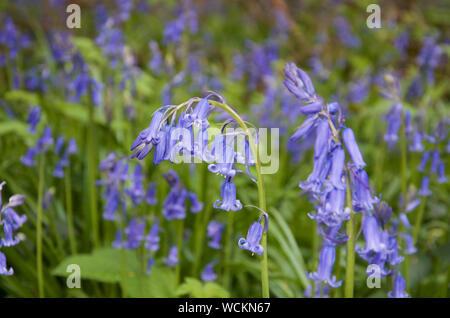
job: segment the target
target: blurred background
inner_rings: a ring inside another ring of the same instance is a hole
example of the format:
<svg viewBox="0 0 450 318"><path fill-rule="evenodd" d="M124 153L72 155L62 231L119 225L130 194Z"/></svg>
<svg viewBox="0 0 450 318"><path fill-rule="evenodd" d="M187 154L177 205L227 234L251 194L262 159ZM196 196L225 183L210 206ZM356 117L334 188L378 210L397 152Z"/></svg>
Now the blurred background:
<svg viewBox="0 0 450 318"><path fill-rule="evenodd" d="M328 102L338 102L346 118L346 125L353 129L364 157L373 190L392 207L394 215L401 213L402 181L406 182L409 203L416 199L423 175L430 175L430 195L408 214L416 251L408 256L407 290L411 297L448 297L450 269L449 214L449 186L444 172L419 169L425 153L440 151L437 161L448 168L450 147L447 131L450 111L449 102L450 5L449 1L376 1L381 10L381 28L368 28L366 8L375 1L278 0L254 1L191 1L128 0L106 1L18 0L0 1L0 181L6 181L2 191L3 205L12 194L25 194L25 203L14 210L28 219L14 234L19 243L14 246L1 245L7 263L0 266L14 269L13 276L0 275L0 296L5 297L259 297L260 291L259 257L238 248L238 239L246 236L250 224L257 219L257 211L245 209L235 213L213 209L213 202L220 197L221 178L208 172L205 165L173 165L167 162L154 166L150 157L142 161L129 160L131 145L138 134L149 125L153 112L162 105L179 104L195 96L203 97L209 91L219 92L247 121L258 127L276 127L280 129L280 168L276 174L266 176L268 211L271 216L269 230L269 268L271 297L309 297L311 281L306 278L305 271L316 271L320 243L315 224L308 216L315 208L297 185L312 171L312 140L290 142L289 138L306 117L299 111L300 104L284 87L283 66L292 61L310 76L317 92ZM400 142L391 136L399 130L392 107L393 102L380 94L387 73L398 79L402 106L410 118L411 134L419 131L424 140L419 150L413 140L408 140L407 171L402 180ZM160 213L169 188L163 174L172 168L180 177L184 186L205 205L199 213L188 212L183 222L164 220ZM158 219L161 227L159 249L155 252L144 248L144 241L132 246L117 248L117 229L130 232L133 219L144 220L145 236ZM356 256L355 296L360 297L385 297L393 284L384 277L380 289L366 288L366 262ZM112 198L105 185L112 177L99 165L112 151L116 154L105 164L123 165L129 178L119 181L120 199ZM237 198L246 204L257 204L257 189L247 177L236 177ZM66 288L67 264L80 264L82 288ZM81 10L81 28L67 28L67 6L71 3L77 3ZM208 226L212 220L221 223L220 249L209 246ZM334 273L341 280L345 271L345 249L337 251ZM172 269L165 260L175 244L180 248L179 265ZM105 219L104 212L119 207L125 223ZM207 264L213 264L216 278L210 281L201 278ZM131 192L139 182L145 194L136 199ZM343 287L331 290L324 296L339 297L343 295ZM37 266L41 254L43 267L41 278ZM217 127L225 120L216 114Z"/></svg>

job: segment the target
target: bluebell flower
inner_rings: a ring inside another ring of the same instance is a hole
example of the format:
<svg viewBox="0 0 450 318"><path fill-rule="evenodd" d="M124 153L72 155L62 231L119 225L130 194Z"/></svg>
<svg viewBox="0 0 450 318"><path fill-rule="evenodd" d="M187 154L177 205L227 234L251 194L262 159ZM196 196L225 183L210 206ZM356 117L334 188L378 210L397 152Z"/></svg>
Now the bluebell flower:
<svg viewBox="0 0 450 318"><path fill-rule="evenodd" d="M152 118L150 126L141 132L131 146L131 150L134 151L131 157L133 158L137 158L141 160L151 151L152 147L160 142L160 135L158 134L160 129L161 123L164 118L164 113L165 113L164 109L159 109L161 110L156 111Z"/></svg>
<svg viewBox="0 0 450 318"><path fill-rule="evenodd" d="M9 276L13 275L14 271L12 268L12 267L7 268L6 260L6 256L1 252L0 253L0 275Z"/></svg>
<svg viewBox="0 0 450 318"><path fill-rule="evenodd" d="M213 221L210 221L207 227L207 238L209 238L212 240L207 243L209 247L213 248L214 249L220 249L222 246L220 242L222 237L222 233L224 229L224 225L222 223L215 220L211 220Z"/></svg>
<svg viewBox="0 0 450 318"><path fill-rule="evenodd" d="M438 177L437 182L441 184L447 182L447 178L445 174L445 164L444 162L440 162L438 166Z"/></svg>
<svg viewBox="0 0 450 318"><path fill-rule="evenodd" d="M146 274L149 275L151 274L151 271L155 263L155 260L153 258L149 258L147 262Z"/></svg>
<svg viewBox="0 0 450 318"><path fill-rule="evenodd" d="M70 138L72 139L69 139L68 145L66 149L66 152L70 155L77 153L78 149L77 147L76 140L74 138Z"/></svg>
<svg viewBox="0 0 450 318"><path fill-rule="evenodd" d="M402 119L401 118L401 110L402 108L400 103L394 103L394 104L390 109L385 117L387 121L387 128L386 132L384 136L384 139L388 144L391 148L399 139L398 134L399 130L401 126Z"/></svg>
<svg viewBox="0 0 450 318"><path fill-rule="evenodd" d="M345 159L345 151L341 148L343 147L338 147L333 150L332 155L332 162L329 177L329 182L334 188L344 190L346 187L345 183L343 183L342 178L343 173L344 169Z"/></svg>
<svg viewBox="0 0 450 318"><path fill-rule="evenodd" d="M25 155L20 158L20 162L26 166L30 166L28 167L34 166L36 165L35 158L36 153L37 153L35 148L33 147L28 149Z"/></svg>
<svg viewBox="0 0 450 318"><path fill-rule="evenodd" d="M289 91L304 103L311 103L321 101L320 97L316 95L314 86L311 80L307 74L293 63L287 63L284 69L285 78L284 84Z"/></svg>
<svg viewBox="0 0 450 318"><path fill-rule="evenodd" d="M369 180L368 176L365 170L361 169L356 171L352 171L351 176L352 194L352 202L355 211L371 211L374 209L374 205L380 201L380 198L373 196L370 189Z"/></svg>
<svg viewBox="0 0 450 318"><path fill-rule="evenodd" d="M34 134L36 131L36 127L40 120L41 114L41 108L38 106L37 106L30 108L30 109L26 123L30 125L29 130L29 132Z"/></svg>
<svg viewBox="0 0 450 318"><path fill-rule="evenodd" d="M369 215L365 215L363 222L363 231L365 242L366 244L364 248L357 248L358 253L362 258L366 259L370 258L372 254L385 251L387 248L387 242L385 241L381 231L380 232L379 226L377 220L374 216Z"/></svg>
<svg viewBox="0 0 450 318"><path fill-rule="evenodd" d="M167 23L164 30L163 39L164 44L175 43L175 44L180 42L181 41L181 37L185 29L185 16L181 13L178 18Z"/></svg>
<svg viewBox="0 0 450 318"><path fill-rule="evenodd" d="M215 281L217 278L217 274L214 273L214 263L208 263L201 274L201 279L205 282Z"/></svg>
<svg viewBox="0 0 450 318"><path fill-rule="evenodd" d="M209 123L207 119L208 114L210 110L210 106L208 98L203 98L198 102L196 106L193 110L192 112L186 114L185 119L186 117L186 127L193 125L198 128L207 128L209 127Z"/></svg>
<svg viewBox="0 0 450 318"><path fill-rule="evenodd" d="M422 172L424 171L430 157L431 156L431 152L429 151L425 151L422 155L420 164L419 165L417 169L418 169L418 171Z"/></svg>
<svg viewBox="0 0 450 318"><path fill-rule="evenodd" d="M145 248L150 251L155 252L159 249L160 245L159 244L160 240L159 233L161 230L159 224L159 220L155 218L155 221L151 228L149 233L145 238Z"/></svg>
<svg viewBox="0 0 450 318"><path fill-rule="evenodd" d="M322 282L334 288L341 286L342 281L336 281L336 277L332 275L332 271L335 261L336 252L334 244L325 243L323 246L319 256L319 262L318 271L310 273L306 272L307 276L312 280Z"/></svg>
<svg viewBox="0 0 450 318"><path fill-rule="evenodd" d="M124 232L126 235L126 242L124 243L124 247L128 249L135 249L135 248L139 247L144 238L145 224L144 222L139 222L135 219L132 219L129 223L127 227L125 228Z"/></svg>
<svg viewBox="0 0 450 318"><path fill-rule="evenodd" d="M190 207L190 211L193 213L197 213L201 211L203 208L203 203L199 201L195 193L193 192L189 192L188 195L189 200L191 205Z"/></svg>
<svg viewBox="0 0 450 318"><path fill-rule="evenodd" d="M103 218L106 220L114 221L116 217L116 212L119 207L120 203L121 203L120 194L116 186L114 185L109 185L106 189L104 196L106 203L104 207Z"/></svg>
<svg viewBox="0 0 450 318"><path fill-rule="evenodd" d="M417 132L413 135L413 139L412 142L409 147L409 150L412 152L422 152L424 149L424 147L422 143L422 137L420 133L418 132Z"/></svg>
<svg viewBox="0 0 450 318"><path fill-rule="evenodd" d="M220 174L224 176L231 177L235 177L236 171L234 167L234 163L236 154L232 146L226 143L228 138L222 134L218 134L215 138L211 150L211 154L214 158L215 163L209 165L207 169L213 173Z"/></svg>
<svg viewBox="0 0 450 318"><path fill-rule="evenodd" d="M154 184L155 183L149 183L148 186L148 188L146 196L146 203L150 205L156 205L157 203L156 192L156 188Z"/></svg>
<svg viewBox="0 0 450 318"><path fill-rule="evenodd" d="M423 88L422 79L420 75L414 78L409 87L406 94L406 97L411 100L413 99L420 98L423 94Z"/></svg>
<svg viewBox="0 0 450 318"><path fill-rule="evenodd" d="M349 219L350 215L350 208L344 208L345 200L346 195L344 190L334 188L325 195L325 200L322 204L317 207L317 214L308 214L309 217L316 220L319 223L324 223L330 227L336 226L342 224L342 222Z"/></svg>
<svg viewBox="0 0 450 318"><path fill-rule="evenodd" d="M214 208L218 209L222 209L226 211L237 211L242 209L242 205L240 201L236 199L236 188L232 180L232 178L227 178L222 185L221 190L221 195L222 201L218 200L216 200L214 204Z"/></svg>
<svg viewBox="0 0 450 318"><path fill-rule="evenodd" d="M426 176L424 176L421 181L421 187L419 191L419 195L424 196L430 196L432 192L429 189L429 178Z"/></svg>
<svg viewBox="0 0 450 318"><path fill-rule="evenodd" d="M121 230L117 230L115 235L115 239L112 243L112 247L118 249L119 249L123 248L124 244L122 240L122 234Z"/></svg>
<svg viewBox="0 0 450 318"><path fill-rule="evenodd" d="M158 75L161 73L164 61L163 62L163 57L158 45L159 44L155 41L150 41L149 46L149 47L151 51L152 57L149 63L149 67L152 71L154 73Z"/></svg>
<svg viewBox="0 0 450 318"><path fill-rule="evenodd" d="M441 59L443 55L443 51L441 47L437 45L435 39L431 37L425 37L423 46L417 58L418 63L424 73L425 73L427 82L431 86L434 82L434 71L437 66L439 66Z"/></svg>
<svg viewBox="0 0 450 318"><path fill-rule="evenodd" d="M42 206L44 210L47 210L49 207L50 209L51 204L53 201L55 193L55 189L52 187L50 188L44 192L44 197L42 201Z"/></svg>
<svg viewBox="0 0 450 318"><path fill-rule="evenodd" d="M403 262L404 258L404 257L399 255L399 248L396 237L394 236L389 236L389 242L388 246L389 252L388 260L390 265L394 266L399 264Z"/></svg>
<svg viewBox="0 0 450 318"><path fill-rule="evenodd" d="M169 252L169 253L168 257L163 259L163 262L170 267L174 267L178 265L179 262L178 257L178 249L176 246L172 246Z"/></svg>
<svg viewBox="0 0 450 318"><path fill-rule="evenodd" d="M133 206L135 206L142 202L145 196L145 190L142 183L143 183L144 177L142 170L142 166L138 164L139 165L136 165L134 170L132 180L132 184L131 188L126 189L125 191L131 199L133 204Z"/></svg>
<svg viewBox="0 0 450 318"><path fill-rule="evenodd" d="M433 173L437 173L438 165L440 161L440 154L439 150L434 150L432 154L431 165L431 172Z"/></svg>
<svg viewBox="0 0 450 318"><path fill-rule="evenodd" d="M400 213L399 218L400 222L406 227L404 228L410 229L411 227L411 225L407 216L405 213Z"/></svg>
<svg viewBox="0 0 450 318"><path fill-rule="evenodd" d="M36 152L40 154L47 151L48 147L52 145L53 145L53 141L52 132L51 128L48 126L46 126L41 137L38 140L35 147Z"/></svg>
<svg viewBox="0 0 450 318"><path fill-rule="evenodd" d="M310 134L316 126L318 121L318 115L310 115L312 116L308 116L302 124L290 138L290 141L294 141L298 139L303 138L302 139L310 135Z"/></svg>
<svg viewBox="0 0 450 318"><path fill-rule="evenodd" d="M397 36L394 41L394 45L399 53L401 57L405 56L406 52L407 54L407 49L409 45L409 37L410 39L409 33L408 31L404 31Z"/></svg>
<svg viewBox="0 0 450 318"><path fill-rule="evenodd" d="M261 238L262 240L263 231L263 227L261 223L259 222L253 222L250 227L248 231L246 239L242 238L241 237L238 243L238 244L240 248L248 250L256 254L261 255L264 253L264 249L260 244Z"/></svg>
<svg viewBox="0 0 450 318"><path fill-rule="evenodd" d="M64 144L64 136L58 136L58 138L56 140L54 150L56 155L60 155L62 148Z"/></svg>
<svg viewBox="0 0 450 318"><path fill-rule="evenodd" d="M408 294L405 292L406 284L406 283L400 272L397 272L394 279L394 286L393 291L388 292L388 297L391 298L409 298Z"/></svg>
<svg viewBox="0 0 450 318"><path fill-rule="evenodd" d="M366 166L366 164L363 159L362 155L357 144L353 130L350 128L344 128L342 134L343 140L347 150L351 158L353 163L356 167L360 169Z"/></svg>
<svg viewBox="0 0 450 318"><path fill-rule="evenodd" d="M350 26L348 22L344 17L340 16L334 19L334 25L336 29L339 40L346 46L352 48L359 48L361 45L361 41L358 36L355 35L351 33Z"/></svg>
<svg viewBox="0 0 450 318"><path fill-rule="evenodd" d="M405 254L407 255L414 254L417 252L417 248L414 245L413 239L411 235L403 232L402 237L404 239L406 247L405 250Z"/></svg>

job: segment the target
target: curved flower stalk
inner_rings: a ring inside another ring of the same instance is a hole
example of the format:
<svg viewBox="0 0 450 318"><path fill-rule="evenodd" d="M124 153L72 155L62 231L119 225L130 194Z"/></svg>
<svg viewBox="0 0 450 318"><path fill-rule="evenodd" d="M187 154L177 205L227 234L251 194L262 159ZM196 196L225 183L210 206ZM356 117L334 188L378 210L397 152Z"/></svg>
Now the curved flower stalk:
<svg viewBox="0 0 450 318"><path fill-rule="evenodd" d="M249 166L255 165L257 175L256 180L258 188L260 210L265 211L266 207L264 186L262 177L257 145L253 136L243 120L224 100L220 95L211 94L204 98L195 97L181 104L163 106L155 111L149 126L141 132L131 146L132 158L144 159L154 148L153 161L156 165L163 161L174 163L181 161L188 162L208 162L208 170L213 173L221 175L225 177L221 192L221 199L214 203L215 208L227 211L237 211L242 209L242 204L236 198L236 189L232 179L239 173L244 173L254 180L249 171ZM212 147L208 150L208 117L215 107L219 108L231 116L234 120L226 124L219 134L215 136ZM261 253L262 275L263 297L269 297L267 263L267 253ZM243 152L235 151L236 139L240 135L244 136ZM228 134L225 130L225 126L233 124L237 124L243 130ZM266 232L261 236L261 251L267 250ZM178 188L178 199L185 196ZM237 169L239 164L245 165L246 170ZM183 214L182 209L177 209L178 213Z"/></svg>
<svg viewBox="0 0 450 318"><path fill-rule="evenodd" d="M381 254L385 257L391 256L397 249L396 241L392 240L380 231L375 215L375 207L381 199L373 195L368 176L364 169L366 165L357 143L355 135L352 129L344 125L345 118L341 114L338 103L325 103L321 97L317 94L310 78L305 72L296 67L294 63L289 63L284 70L286 77L285 84L287 89L299 99L303 105L300 109L306 115L306 119L290 139L295 140L307 138L310 134L315 133L313 170L306 180L299 183L299 187L304 191L310 194L315 203L316 213L309 214L310 218L315 220L318 224L318 228L324 242L320 254L318 271L307 274L309 278L333 288L339 287L342 283L332 276L332 271L335 260L335 246L347 242L347 261L345 283L345 297L353 297L354 253L356 234L354 220L354 213L361 213L363 217L363 223L366 247L357 251L361 256L371 262L377 260L377 264L382 264L384 259ZM346 235L339 232L346 222ZM346 152L351 160L346 162Z"/></svg>
<svg viewBox="0 0 450 318"><path fill-rule="evenodd" d="M8 203L2 205L2 197L1 193L3 188L6 183L4 181L0 183L0 225L2 228L4 235L0 239L0 247L9 247L17 245L22 239L21 236L15 233L27 220L26 214L21 216L16 213L14 209L15 208L23 204L25 197L24 195L17 194L10 197ZM6 257L0 250L0 275L11 276L14 272L13 268L7 266Z"/></svg>

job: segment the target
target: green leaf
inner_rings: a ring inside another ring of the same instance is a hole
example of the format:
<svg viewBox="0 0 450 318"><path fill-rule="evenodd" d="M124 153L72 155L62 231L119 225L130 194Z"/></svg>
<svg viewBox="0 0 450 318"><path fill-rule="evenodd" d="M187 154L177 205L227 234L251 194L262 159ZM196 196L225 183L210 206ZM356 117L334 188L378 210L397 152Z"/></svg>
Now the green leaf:
<svg viewBox="0 0 450 318"><path fill-rule="evenodd" d="M68 257L52 270L52 275L67 277L70 273L65 272L69 264L77 264L80 268L81 279L88 279L108 283L120 283L128 297L174 297L174 278L171 269L154 266L150 275L140 274L139 265L136 252L128 250L121 250L110 248L101 248L95 250L90 254L80 254ZM121 253L125 253L125 277L122 277Z"/></svg>
<svg viewBox="0 0 450 318"><path fill-rule="evenodd" d="M197 279L188 277L183 284L178 287L176 294L178 296L182 296L187 295L194 298L226 298L230 297L228 291L221 286L216 283L211 282L203 283Z"/></svg>
<svg viewBox="0 0 450 318"><path fill-rule="evenodd" d="M5 121L1 123L0 128L0 136L5 135L11 133L22 136L23 137L27 137L29 134L27 130L27 125L24 123L19 121L13 120L9 121Z"/></svg>
<svg viewBox="0 0 450 318"><path fill-rule="evenodd" d="M9 102L21 102L26 103L31 105L35 105L39 104L39 97L37 94L28 92L27 91L17 90L13 90L5 93L5 97L3 98Z"/></svg>

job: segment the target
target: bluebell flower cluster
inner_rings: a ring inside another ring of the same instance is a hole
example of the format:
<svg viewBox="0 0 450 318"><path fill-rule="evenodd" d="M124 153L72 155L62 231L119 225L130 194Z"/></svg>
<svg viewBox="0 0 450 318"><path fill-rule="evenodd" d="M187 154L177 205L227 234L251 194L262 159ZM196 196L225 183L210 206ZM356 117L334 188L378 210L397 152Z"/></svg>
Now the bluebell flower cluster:
<svg viewBox="0 0 450 318"><path fill-rule="evenodd" d="M0 183L0 226L2 227L3 233L2 237L0 237L0 248L5 247L9 247L17 245L22 239L20 235L16 232L27 220L26 215L19 215L14 209L24 203L25 196L18 194L11 196L6 204L3 204L2 199L2 190L6 183L4 181ZM0 250L0 275L11 276L14 272L13 268L7 266L6 257Z"/></svg>
<svg viewBox="0 0 450 318"><path fill-rule="evenodd" d="M31 167L36 165L35 156L39 154L46 153L49 149L49 147L53 145L54 141L52 135L52 131L50 127L46 126L41 136L37 141L35 145L28 149L25 155L20 158L20 160L23 165Z"/></svg>
<svg viewBox="0 0 450 318"><path fill-rule="evenodd" d="M402 260L398 255L398 248L395 233L390 234L386 231L382 231L376 217L376 213L380 198L374 195L370 185L368 175L364 169L366 165L356 140L353 130L344 125L344 119L337 102L325 103L321 97L317 95L311 80L306 73L291 63L286 65L285 72L286 78L285 82L286 88L303 103L300 108L306 117L303 123L292 136L291 140L304 139L313 133L314 139L314 159L313 170L306 180L299 183L300 188L310 195L315 204L315 213L307 214L318 223L318 228L323 240L322 248L320 253L318 271L307 274L310 279L333 288L339 287L342 283L331 274L335 261L335 254L336 246L343 243L347 240L346 235L339 233L345 221L349 220L351 211L350 207L356 213L363 213L363 230L366 243L365 247L356 249L360 256L371 264L376 264L384 269L387 261L392 265L398 265ZM347 191L351 191L351 202L346 201L346 195ZM351 160L346 164L346 151ZM391 272L384 270L385 275Z"/></svg>
<svg viewBox="0 0 450 318"><path fill-rule="evenodd" d="M64 168L70 166L69 156L77 153L78 149L75 139L71 138L67 143L66 147L63 152L64 142L64 136L59 136L56 141L54 150L56 155L60 157L53 172L53 177L60 178L64 177Z"/></svg>

